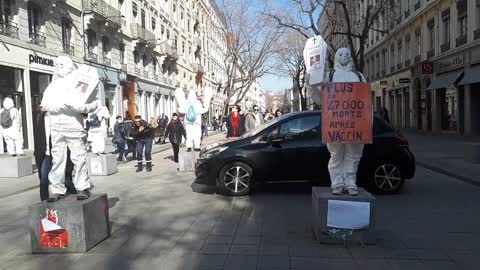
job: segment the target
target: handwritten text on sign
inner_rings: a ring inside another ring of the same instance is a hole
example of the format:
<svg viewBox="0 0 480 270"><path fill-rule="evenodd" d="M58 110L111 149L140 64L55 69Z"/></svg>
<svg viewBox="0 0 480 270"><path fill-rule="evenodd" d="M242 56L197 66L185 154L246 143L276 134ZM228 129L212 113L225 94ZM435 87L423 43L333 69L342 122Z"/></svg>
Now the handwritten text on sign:
<svg viewBox="0 0 480 270"><path fill-rule="evenodd" d="M359 143L368 144L372 143L372 108L370 96L370 87L368 83L327 83L322 90L322 140L326 143L336 143L340 144L351 143Z"/></svg>

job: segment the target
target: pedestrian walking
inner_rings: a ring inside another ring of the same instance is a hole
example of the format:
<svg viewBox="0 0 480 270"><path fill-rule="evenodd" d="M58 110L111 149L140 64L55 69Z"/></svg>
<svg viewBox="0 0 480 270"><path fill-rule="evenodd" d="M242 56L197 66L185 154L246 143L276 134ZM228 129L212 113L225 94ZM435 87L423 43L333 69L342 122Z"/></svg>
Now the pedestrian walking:
<svg viewBox="0 0 480 270"><path fill-rule="evenodd" d="M134 120L137 132L135 136L137 147L137 162L138 164L136 172L141 172L143 169L143 154L145 154L146 169L147 173L152 171L152 160L151 153L153 144L154 136L154 130L152 126L141 118L141 116L137 115Z"/></svg>
<svg viewBox="0 0 480 270"><path fill-rule="evenodd" d="M114 126L114 142L117 149L117 151L116 151L118 155L117 161L121 161L125 162L127 161L125 155L125 130L123 120L122 118L119 114L116 118L116 122Z"/></svg>
<svg viewBox="0 0 480 270"><path fill-rule="evenodd" d="M157 118L158 125L159 137L158 141L155 143L160 144L163 140L165 135L164 135L166 128L168 124L168 118L163 112L162 115Z"/></svg>
<svg viewBox="0 0 480 270"><path fill-rule="evenodd" d="M264 121L267 122L273 120L275 118L273 114L271 109L268 109L266 114L264 118Z"/></svg>
<svg viewBox="0 0 480 270"><path fill-rule="evenodd" d="M201 140L208 136L208 121L207 114L203 114L202 116L201 123L201 133L202 131Z"/></svg>
<svg viewBox="0 0 480 270"><path fill-rule="evenodd" d="M124 132L126 140L127 146L127 150L125 153L125 158L127 158L129 153L132 153L133 159L134 160L136 160L137 153L135 136L137 132L137 128L135 124L131 119L130 115L128 113L125 117L124 126Z"/></svg>
<svg viewBox="0 0 480 270"><path fill-rule="evenodd" d="M232 137L239 137L245 133L245 120L244 116L240 114L241 109L239 105L234 105L232 109L232 111L229 117L228 116L226 121L227 133L227 138Z"/></svg>
<svg viewBox="0 0 480 270"><path fill-rule="evenodd" d="M215 116L214 118L213 116L212 125L215 132L218 128L218 122Z"/></svg>
<svg viewBox="0 0 480 270"><path fill-rule="evenodd" d="M165 143L165 139L168 137L173 149L174 155L174 162L178 163L178 156L180 145L182 141L182 137L186 139L186 132L184 127L182 123L178 120L178 116L175 112L172 116L172 119L168 125L166 129L165 134L163 141L163 143Z"/></svg>
<svg viewBox="0 0 480 270"><path fill-rule="evenodd" d="M381 110L380 111L380 115L386 122L390 123L389 112L386 107L382 106Z"/></svg>
<svg viewBox="0 0 480 270"><path fill-rule="evenodd" d="M245 117L245 124L246 132L248 132L264 124L264 118L260 111L260 108L256 105L254 105L251 112L248 113Z"/></svg>

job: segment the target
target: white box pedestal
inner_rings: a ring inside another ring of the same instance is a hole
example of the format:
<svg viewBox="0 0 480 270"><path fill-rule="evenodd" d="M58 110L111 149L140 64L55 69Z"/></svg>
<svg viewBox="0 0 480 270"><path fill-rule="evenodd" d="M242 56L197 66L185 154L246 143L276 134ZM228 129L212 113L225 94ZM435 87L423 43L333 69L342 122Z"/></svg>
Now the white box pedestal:
<svg viewBox="0 0 480 270"><path fill-rule="evenodd" d="M178 167L179 171L184 172L191 172L195 171L195 165L198 158L200 152L196 152L192 150L191 152L187 152L185 147L184 149L180 149Z"/></svg>
<svg viewBox="0 0 480 270"><path fill-rule="evenodd" d="M345 240L332 235L332 229L327 227L328 205L328 201L331 200L358 202L366 202L370 203L369 227L367 229L353 230L352 235L347 237L347 241L357 244L366 244L370 245L375 244L376 240L375 231L375 197L362 188L359 188L359 196L350 196L346 194L342 195L332 195L330 187L313 187L312 192L313 227L313 228L316 239L322 243L327 244L344 244Z"/></svg>
<svg viewBox="0 0 480 270"><path fill-rule="evenodd" d="M117 156L113 154L105 154L101 155L96 155L90 156L87 158L88 168L89 174L93 176L105 176L113 174L117 172L118 172L117 163L117 159L116 161Z"/></svg>
<svg viewBox="0 0 480 270"><path fill-rule="evenodd" d="M0 155L0 178L14 178L21 177L33 174L32 156L20 156L12 157L8 155Z"/></svg>

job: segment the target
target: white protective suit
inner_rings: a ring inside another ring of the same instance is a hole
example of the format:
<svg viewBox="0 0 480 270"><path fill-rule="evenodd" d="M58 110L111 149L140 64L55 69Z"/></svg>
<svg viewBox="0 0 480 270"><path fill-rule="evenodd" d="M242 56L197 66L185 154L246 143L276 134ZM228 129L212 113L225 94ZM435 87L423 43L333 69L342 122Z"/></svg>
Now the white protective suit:
<svg viewBox="0 0 480 270"><path fill-rule="evenodd" d="M356 189L356 175L359 163L362 156L364 145L362 144L326 144L331 156L328 166L331 179L332 188L342 187L346 189ZM346 48L341 48L336 51L332 82L355 82L366 81L362 74L353 72L353 65L350 50Z"/></svg>
<svg viewBox="0 0 480 270"><path fill-rule="evenodd" d="M17 108L15 108L14 103L12 99L8 97L4 99L3 108L0 113L5 110L9 110L12 121L12 125L8 128L2 128L3 138L6 142L8 154L12 156L15 155L24 155L23 147L23 143L22 124L20 114ZM3 150L3 144L2 147Z"/></svg>
<svg viewBox="0 0 480 270"><path fill-rule="evenodd" d="M210 102L212 97L212 89L208 87L205 90L204 94L203 103L197 99L195 88L191 87L186 100L185 97L185 93L181 88L177 88L175 92L175 96L179 107L178 108L179 113L185 114L185 118L186 140L186 147L190 149L193 148L198 150L201 146L201 130L202 114L203 114L209 111ZM188 116L189 114L193 116L193 113L195 116L195 121L191 122Z"/></svg>
<svg viewBox="0 0 480 270"><path fill-rule="evenodd" d="M87 104L81 104L75 100L71 100L69 93L73 90L74 86L73 84L76 74L72 60L64 55L57 58L54 78L45 91L41 105L42 110L49 112L49 125L51 134L52 150L52 166L49 177L52 194L65 194L66 190L64 183L65 179L65 170L67 159L66 152L67 146L71 153L70 157L74 165L73 183L77 191L82 191L90 188L91 185L87 169L87 154L84 142L85 132L83 125L83 118L82 113L90 113L97 109L98 105L97 101Z"/></svg>
<svg viewBox="0 0 480 270"><path fill-rule="evenodd" d="M105 153L105 143L107 136L107 128L106 119L110 119L110 114L107 107L102 106L92 113L92 115L96 115L100 121L100 126L96 127L90 126L89 133L89 139L92 143L92 152L96 154L101 154Z"/></svg>

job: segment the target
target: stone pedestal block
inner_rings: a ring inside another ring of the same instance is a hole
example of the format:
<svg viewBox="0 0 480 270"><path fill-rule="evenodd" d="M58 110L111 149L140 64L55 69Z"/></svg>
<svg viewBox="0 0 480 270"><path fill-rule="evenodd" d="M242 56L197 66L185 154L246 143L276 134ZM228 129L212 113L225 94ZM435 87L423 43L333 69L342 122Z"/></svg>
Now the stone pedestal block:
<svg viewBox="0 0 480 270"><path fill-rule="evenodd" d="M375 244L376 238L375 231L375 197L362 188L359 188L359 196L350 196L346 194L342 195L331 195L331 189L326 187L312 187L313 228L316 239L322 243L329 244L344 244L345 242L341 235L346 232L348 232L346 239L356 244ZM329 200L356 202L368 202L370 205L369 225L367 229L351 230L339 230L339 232L333 228L329 228L327 225L328 209L328 204ZM339 234L335 235L337 231Z"/></svg>
<svg viewBox="0 0 480 270"><path fill-rule="evenodd" d="M110 235L110 229L108 199L107 194L94 194L88 200L78 201L75 195L71 195L54 203L40 202L29 207L29 215L32 253L76 252L85 252L104 240Z"/></svg>
<svg viewBox="0 0 480 270"><path fill-rule="evenodd" d="M21 177L33 174L32 156L19 156L13 157L6 155L0 155L0 177L5 178L10 178Z"/></svg>
<svg viewBox="0 0 480 270"><path fill-rule="evenodd" d="M88 168L90 175L97 176L105 176L113 174L117 172L118 172L117 163L117 156L113 154L102 154L104 155L99 155L89 156L88 159Z"/></svg>
<svg viewBox="0 0 480 270"><path fill-rule="evenodd" d="M192 151L187 153L186 149L181 149L179 155L178 169L182 172L193 172L195 169L195 165L197 160L199 156L199 152Z"/></svg>
<svg viewBox="0 0 480 270"><path fill-rule="evenodd" d="M465 149L464 147L465 153L464 151L465 157L465 159L470 162L475 164L479 164L480 162L480 143L476 143L472 142L473 143L465 143Z"/></svg>

